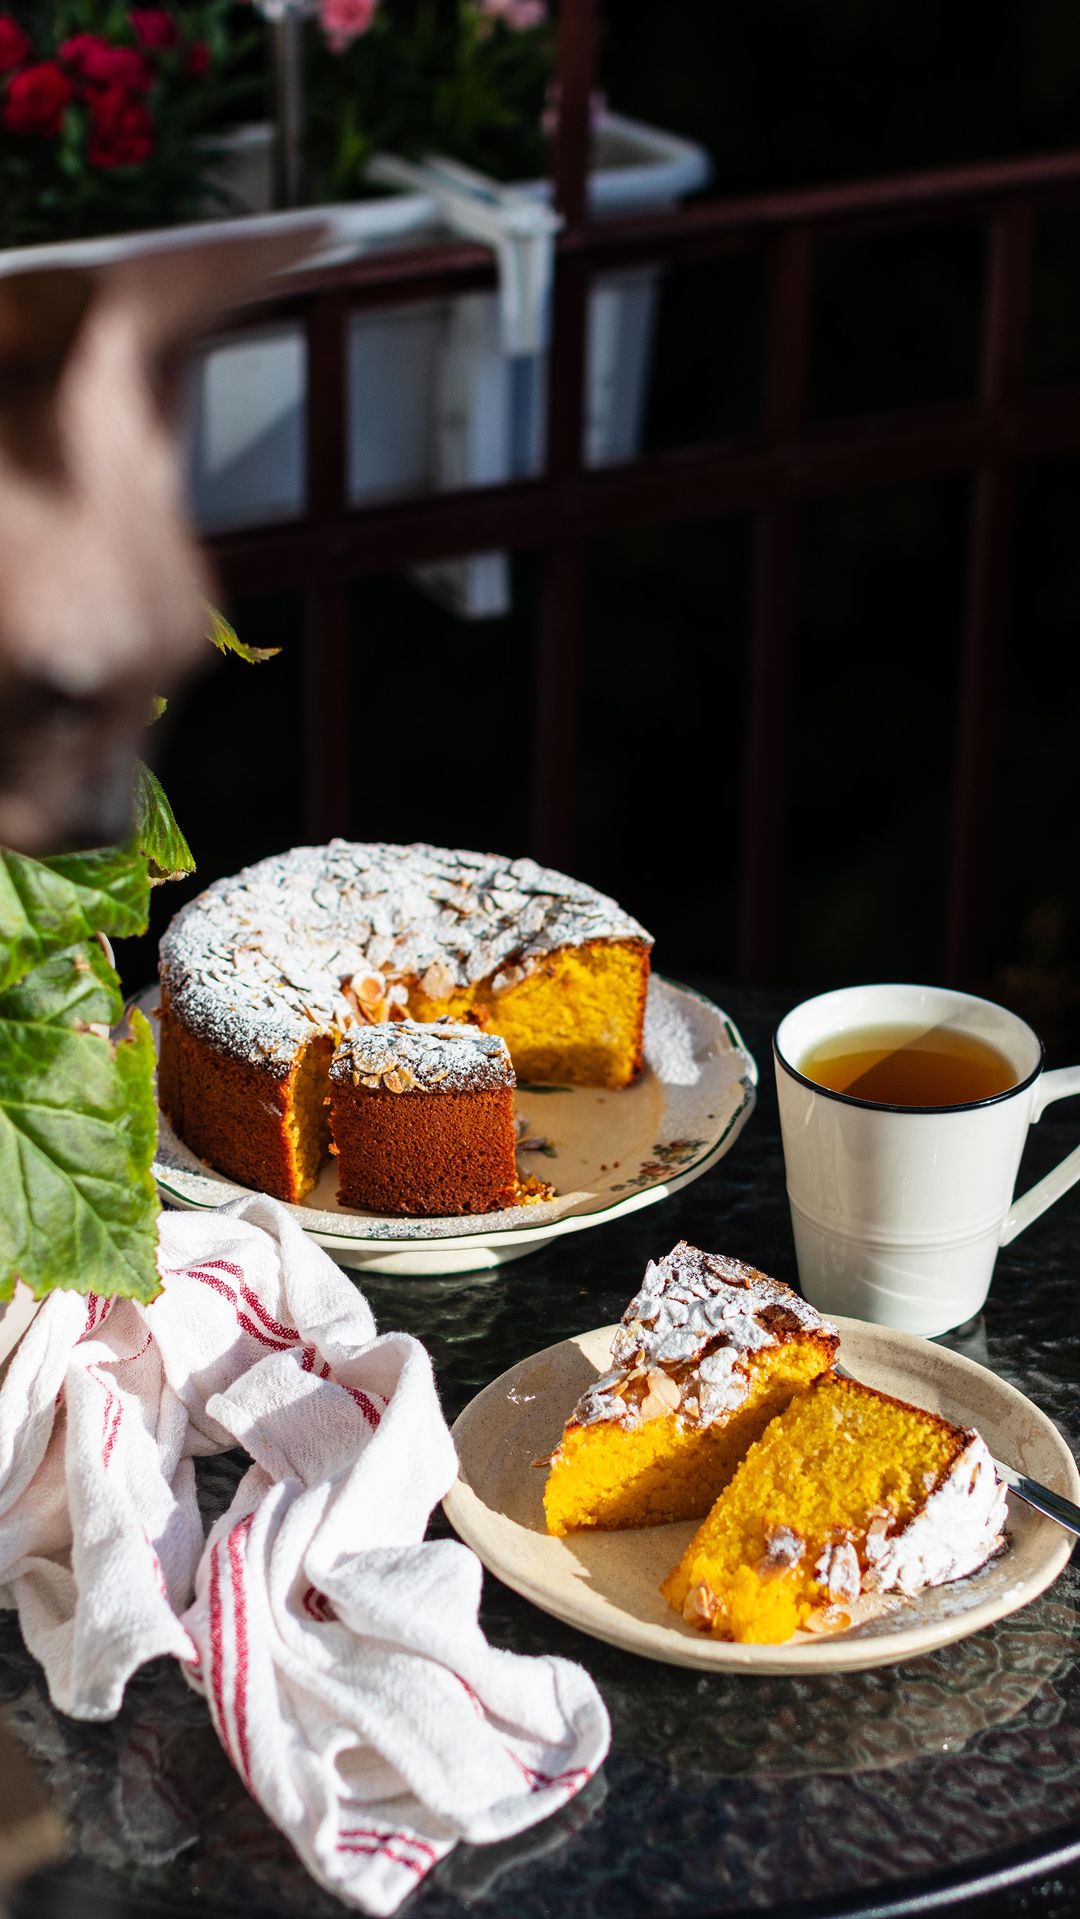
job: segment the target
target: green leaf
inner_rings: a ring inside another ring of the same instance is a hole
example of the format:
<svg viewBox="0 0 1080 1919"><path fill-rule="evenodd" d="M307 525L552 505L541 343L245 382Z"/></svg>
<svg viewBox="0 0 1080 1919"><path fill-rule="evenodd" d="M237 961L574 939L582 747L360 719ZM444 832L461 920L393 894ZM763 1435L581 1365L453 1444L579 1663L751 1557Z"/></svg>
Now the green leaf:
<svg viewBox="0 0 1080 1919"><path fill-rule="evenodd" d="M50 953L102 932L111 936L127 936L144 932L148 917L149 885L146 864L135 842L121 846L55 856L39 861L0 847L0 993Z"/></svg>
<svg viewBox="0 0 1080 1919"><path fill-rule="evenodd" d="M223 653L232 653L248 663L261 663L274 657L280 652L281 648L258 648L247 645L241 641L233 628L219 611L207 602L207 613L209 622L208 637L213 645Z"/></svg>
<svg viewBox="0 0 1080 1919"><path fill-rule="evenodd" d="M157 778L148 766L140 761L136 763L134 795L135 815L135 838L148 864L151 884L179 877L195 870L195 862L188 845L176 821L169 802Z"/></svg>
<svg viewBox="0 0 1080 1919"><path fill-rule="evenodd" d="M157 1195L150 1169L156 1132L152 1036L143 1015L132 1012L129 1038L116 1043L91 1028L115 1020L120 1010L119 980L97 943L92 941L52 954L0 998L0 1257L0 1297L9 1298L17 1276L39 1297L56 1288L151 1299L159 1289L156 1256Z"/></svg>
<svg viewBox="0 0 1080 1919"><path fill-rule="evenodd" d="M151 701L147 725L151 725L159 719L166 710L168 705L167 699L161 696L154 696Z"/></svg>

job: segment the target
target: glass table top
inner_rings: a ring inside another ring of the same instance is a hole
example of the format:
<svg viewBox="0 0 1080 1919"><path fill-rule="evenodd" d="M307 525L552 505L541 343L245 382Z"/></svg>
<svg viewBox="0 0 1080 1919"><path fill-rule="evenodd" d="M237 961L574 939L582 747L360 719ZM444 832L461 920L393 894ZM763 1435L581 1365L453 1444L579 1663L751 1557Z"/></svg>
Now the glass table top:
<svg viewBox="0 0 1080 1919"><path fill-rule="evenodd" d="M822 1911L908 1896L947 1875L973 1880L1002 1860L1080 1846L1080 1582L1075 1562L1039 1600L987 1630L910 1663L857 1674L812 1679L710 1674L653 1663L576 1633L486 1576L482 1623L495 1645L576 1658L594 1675L612 1716L612 1753L581 1798L523 1837L493 1848L459 1847L408 1903L428 1919L513 1911L516 1919L600 1919L635 1911L717 1915L819 1902ZM202 1702L165 1661L142 1669L116 1722L90 1727L57 1716L11 1614L0 1615L0 1691L12 1729L35 1756L70 1825L72 1857L26 1884L11 1905L15 1917L79 1914L323 1915L343 1908L309 1880L287 1843L250 1799L217 1742ZM570 1334L618 1319L648 1260L684 1237L795 1282L769 1051L772 1027L791 999L700 981L737 1022L761 1068L760 1105L731 1154L691 1186L643 1212L555 1243L490 1273L415 1280L365 1276L364 1287L381 1329L404 1327L428 1344L448 1418L515 1360ZM1075 1450L1080 1435L1079 1196L1071 1194L1001 1255L985 1314L948 1341L1021 1389L1058 1423ZM1066 1101L1033 1129L1019 1184L1028 1185L1080 1140L1080 1107ZM211 1504L228 1497L243 1462L228 1457L204 1463L204 1491Z"/></svg>

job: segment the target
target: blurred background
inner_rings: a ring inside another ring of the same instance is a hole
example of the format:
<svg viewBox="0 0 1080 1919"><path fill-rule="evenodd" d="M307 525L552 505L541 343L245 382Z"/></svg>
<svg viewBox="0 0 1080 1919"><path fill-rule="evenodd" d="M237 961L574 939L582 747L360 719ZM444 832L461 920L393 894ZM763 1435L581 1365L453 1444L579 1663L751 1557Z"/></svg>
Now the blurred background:
<svg viewBox="0 0 1080 1919"><path fill-rule="evenodd" d="M555 172L568 222L559 243L553 375L532 365L531 425L520 443L520 374L504 365L494 405L505 445L464 454L501 339L489 246L424 219L380 245L347 243L217 340L261 346L269 400L238 360L203 356L192 379L187 425L194 500L219 568L221 604L246 643L282 652L253 671L216 656L155 731L155 764L199 863L195 880L157 889L151 933L121 955L130 990L152 978L156 937L182 900L215 877L311 836L434 842L550 857L619 899L655 932L658 968L677 976L769 981L797 993L865 978L953 979L1011 1003L1044 1033L1052 1061L1080 1047L1080 879L1076 854L1080 595L1080 425L1066 398L1080 371L1080 199L1070 180L972 192L922 221L816 219L809 259L776 248L813 188L1080 151L1080 12L1065 0L969 12L920 0L717 8L710 0L602 8L588 76L591 8L564 1L560 55L548 24L491 0L481 39L506 50L507 94L521 81L522 115L555 61L564 111L583 131L581 87L589 80L593 164L641 166L634 140L606 112L637 124L691 185L660 186L660 200L598 209L614 225L738 202L737 247L691 232L651 264L635 246L597 261L575 244L573 125ZM347 129L364 164L385 139L408 158L454 146L449 123L422 128L434 94L426 71L413 123L367 135L359 105L308 163L310 197L335 204L349 173ZM574 385L574 301L599 270L627 297L586 319L585 477L561 420L545 480L543 421L553 378ZM796 457L775 493L753 450L874 436L887 417L892 455L802 486ZM325 41L306 50L307 111L326 132L323 86L333 61L354 62L353 101L363 103L377 8L338 6L339 51ZM221 10L213 32L247 31L236 66L246 117L282 112L282 56L240 7ZM466 518L437 517L442 495L456 486L484 513L503 479L511 496L494 566L462 560ZM346 342L345 367L297 402L287 390L310 338L312 360ZM403 403L423 416L424 459L393 471ZM550 164L520 119L509 128L508 173ZM611 483L637 459L650 463L622 524ZM742 464L747 487L685 455L703 445ZM397 345L426 327L428 359L403 376ZM925 456L897 457L896 436L936 421ZM325 429L335 392L351 411L338 445ZM1030 433L1003 412L1019 397L1039 410ZM500 168L463 133L456 157ZM432 577L404 563L413 528ZM985 438L971 411L981 398L998 411ZM395 261L412 275L408 292L379 276ZM480 333L487 360L463 359L462 340ZM388 473L371 464L380 434L392 448ZM966 754L968 800L955 783Z"/></svg>

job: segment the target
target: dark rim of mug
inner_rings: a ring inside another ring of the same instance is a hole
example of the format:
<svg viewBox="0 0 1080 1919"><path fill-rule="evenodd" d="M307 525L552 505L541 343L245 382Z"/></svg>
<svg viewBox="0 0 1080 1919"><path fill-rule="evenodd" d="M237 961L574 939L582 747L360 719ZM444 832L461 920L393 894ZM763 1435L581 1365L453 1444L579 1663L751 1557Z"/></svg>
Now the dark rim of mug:
<svg viewBox="0 0 1080 1919"><path fill-rule="evenodd" d="M1031 1036L1038 1050L1036 1065L1022 1080L1000 1092L982 1099L951 1104L905 1105L870 1100L827 1087L800 1072L781 1052L778 1040L781 1021L773 1033L772 1042L773 1055L789 1076L813 1092L843 1104L875 1111L903 1114L942 1114L970 1112L997 1105L1011 1099L1031 1086L1042 1072L1045 1055L1043 1043L1026 1022L1013 1015Z"/></svg>

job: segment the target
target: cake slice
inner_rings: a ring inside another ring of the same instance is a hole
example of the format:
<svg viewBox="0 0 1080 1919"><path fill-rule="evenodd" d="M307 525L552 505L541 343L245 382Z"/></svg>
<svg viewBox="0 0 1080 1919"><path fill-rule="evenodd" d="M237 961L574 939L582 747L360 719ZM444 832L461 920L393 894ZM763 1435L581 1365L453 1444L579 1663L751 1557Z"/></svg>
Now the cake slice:
<svg viewBox="0 0 1080 1919"><path fill-rule="evenodd" d="M343 1038L330 1066L330 1119L342 1203L385 1215L449 1216L492 1212L516 1203L520 1195L515 1153L514 1097L515 1075L505 1041L472 1025L399 1021L353 1029Z"/></svg>
<svg viewBox="0 0 1080 1919"><path fill-rule="evenodd" d="M703 1252L682 1241L659 1262L649 1262L641 1289L626 1310L611 1347L613 1368L587 1389L570 1416L561 1441L552 1456L544 1495L547 1528L558 1536L579 1528L629 1528L704 1515L748 1448L793 1395L830 1367L839 1341L837 1330L790 1288L738 1260Z"/></svg>
<svg viewBox="0 0 1080 1919"><path fill-rule="evenodd" d="M839 1631L852 1623L848 1607L863 1593L895 1591L905 1595L970 1574L1001 1546L1006 1495L984 1442L976 1433L832 1372L778 1416L746 1457L660 1590L687 1622L719 1639L774 1643L786 1640L803 1624Z"/></svg>

